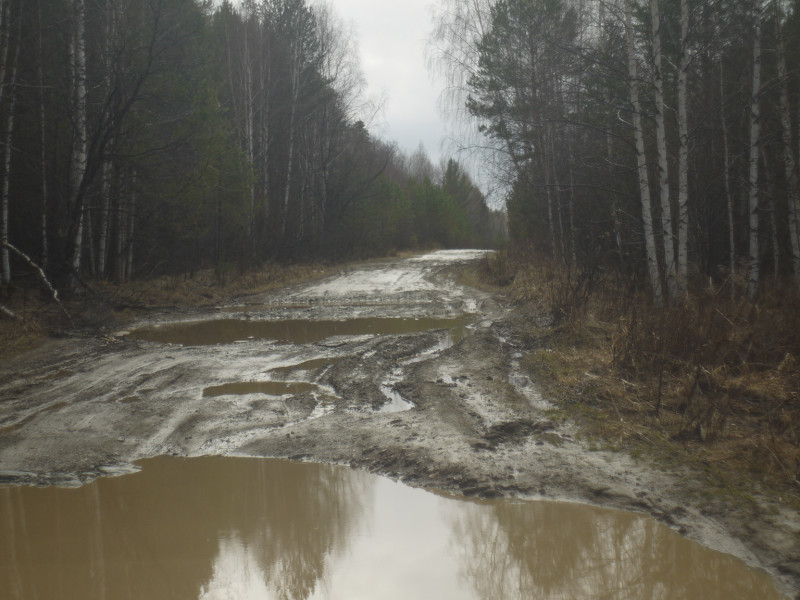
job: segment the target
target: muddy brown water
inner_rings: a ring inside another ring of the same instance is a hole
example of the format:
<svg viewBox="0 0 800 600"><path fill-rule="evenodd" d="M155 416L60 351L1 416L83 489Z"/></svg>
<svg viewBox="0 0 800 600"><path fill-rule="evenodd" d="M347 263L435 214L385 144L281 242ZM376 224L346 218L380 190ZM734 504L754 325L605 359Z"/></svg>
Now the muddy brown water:
<svg viewBox="0 0 800 600"><path fill-rule="evenodd" d="M471 315L454 318L359 318L344 320L320 320L288 319L271 321L239 319L221 319L165 325L134 330L129 334L133 339L191 346L226 344L257 339L275 340L280 343L306 344L319 342L325 339L338 336L375 335L395 335L445 329L453 341L457 342L467 334L467 328L476 318Z"/></svg>
<svg viewBox="0 0 800 600"><path fill-rule="evenodd" d="M259 381L257 382L236 382L205 388L203 392L203 397L216 397L224 395L236 395L263 394L277 396L289 394L300 394L305 392L317 390L318 386L312 383L302 382Z"/></svg>
<svg viewBox="0 0 800 600"><path fill-rule="evenodd" d="M706 549L644 516L576 504L551 502L465 501L424 491L343 467L263 459L211 458L190 459L160 458L141 462L141 472L116 478L103 478L77 489L0 487L0 598L54 600L101 598L112 600L168 598L178 600L265 599L528 599L582 598L677 599L781 598L766 575L729 556Z"/></svg>

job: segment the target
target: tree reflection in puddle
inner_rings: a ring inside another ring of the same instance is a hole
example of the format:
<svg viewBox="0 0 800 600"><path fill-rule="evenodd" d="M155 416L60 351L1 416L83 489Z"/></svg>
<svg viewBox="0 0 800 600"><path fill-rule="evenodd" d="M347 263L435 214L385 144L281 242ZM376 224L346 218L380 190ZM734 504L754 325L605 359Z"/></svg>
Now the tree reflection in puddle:
<svg viewBox="0 0 800 600"><path fill-rule="evenodd" d="M206 458L196 459L161 458L142 462L143 471L124 477L101 479L77 489L0 487L0 597L6 599L138 599L169 598L193 600L252 599L343 599L472 598L489 599L621 597L630 598L779 598L768 577L731 557L704 549L643 516L574 504L546 502L471 502L436 495L343 467L261 459Z"/></svg>
<svg viewBox="0 0 800 600"><path fill-rule="evenodd" d="M450 515L454 544L465 577L469 579L479 598L506 600L525 598L549 599L564 598L624 598L641 599L782 598L764 573L751 569L731 556L710 550L681 536L643 515L576 504L549 502L532 502L526 503L494 502L487 506L473 505Z"/></svg>

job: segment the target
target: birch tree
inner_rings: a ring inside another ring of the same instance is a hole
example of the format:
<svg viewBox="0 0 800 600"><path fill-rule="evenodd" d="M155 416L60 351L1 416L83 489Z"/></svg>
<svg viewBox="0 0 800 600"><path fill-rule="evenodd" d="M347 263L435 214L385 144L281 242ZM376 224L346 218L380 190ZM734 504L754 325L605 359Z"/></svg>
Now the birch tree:
<svg viewBox="0 0 800 600"><path fill-rule="evenodd" d="M69 204L71 211L72 251L71 266L74 274L80 270L83 244L84 216L84 198L85 176L87 169L88 150L87 145L87 110L85 24L86 17L84 0L73 0L73 13L71 51L71 75L73 106L73 143L70 170L71 195Z"/></svg>
<svg viewBox="0 0 800 600"><path fill-rule="evenodd" d="M759 283L760 250L759 245L759 172L760 126L761 64L762 57L761 48L763 8L763 0L754 0L753 10L754 22L752 81L750 104L749 173L749 261L748 292L750 299L754 299L758 291Z"/></svg>
<svg viewBox="0 0 800 600"><path fill-rule="evenodd" d="M635 146L643 229L648 269L654 299L657 304L661 304L663 299L660 273L656 249L650 195L650 187L645 148L644 133L642 123L639 93L637 58L634 37L631 0L624 0L624 24L627 55L629 96L632 109L632 117L635 141Z"/></svg>
<svg viewBox="0 0 800 600"><path fill-rule="evenodd" d="M11 280L11 267L9 253L9 219L10 215L9 204L12 153L17 101L17 76L20 50L22 41L21 34L21 28L22 20L21 7L16 16L17 22L15 39L11 40L13 23L11 21L12 10L10 6L3 19L6 26L3 53L3 63L8 54L8 46L14 46L10 72L8 80L0 79L0 85L9 89L8 99L0 98L0 107L4 99L8 103L5 107L6 113L4 148L2 191L0 191L0 218L2 225L0 232L0 259L2 263L2 272L0 281L7 286ZM5 71L5 63L2 70Z"/></svg>
<svg viewBox="0 0 800 600"><path fill-rule="evenodd" d="M656 142L657 146L661 211L661 219L664 254L664 261L667 283L667 295L669 299L674 298L677 292L677 285L675 271L676 266L674 249L668 161L666 138L666 133L663 78L662 71L661 20L659 0L650 0L652 27L653 57L653 78L655 97Z"/></svg>
<svg viewBox="0 0 800 600"><path fill-rule="evenodd" d="M289 2L283 7L284 13L284 39L288 41L289 51L288 77L289 99L288 135L287 140L288 146L285 181L281 214L281 235L285 238L289 217L289 204L292 187L292 179L295 163L295 147L297 127L297 114L303 64L306 21L303 14L305 9L301 2Z"/></svg>

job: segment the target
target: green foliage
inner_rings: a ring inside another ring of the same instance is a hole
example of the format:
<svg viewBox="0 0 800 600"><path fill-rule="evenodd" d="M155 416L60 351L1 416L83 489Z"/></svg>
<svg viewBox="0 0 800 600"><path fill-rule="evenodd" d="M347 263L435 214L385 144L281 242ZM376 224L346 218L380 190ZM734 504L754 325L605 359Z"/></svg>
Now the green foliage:
<svg viewBox="0 0 800 600"><path fill-rule="evenodd" d="M504 216L490 211L486 206L483 197L455 161L450 161L441 186L424 177L421 181L404 175L396 177L383 173L370 188L370 192L348 206L347 211L329 240L329 248L341 254L360 255L383 254L398 250L439 247L444 248L489 247L504 236Z"/></svg>

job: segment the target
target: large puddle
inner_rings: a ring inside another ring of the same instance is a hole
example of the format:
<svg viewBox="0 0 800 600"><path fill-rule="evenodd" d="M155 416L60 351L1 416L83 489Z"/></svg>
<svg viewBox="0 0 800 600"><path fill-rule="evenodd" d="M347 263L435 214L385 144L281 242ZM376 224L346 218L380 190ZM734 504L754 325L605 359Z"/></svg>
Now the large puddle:
<svg viewBox="0 0 800 600"><path fill-rule="evenodd" d="M225 344L257 339L273 340L279 343L309 344L319 342L328 338L339 336L378 335L396 335L445 329L453 342L457 342L467 334L467 328L476 318L471 315L454 318L360 318L344 320L320 320L288 319L272 321L239 319L218 319L166 325L132 331L129 336L142 340L191 346Z"/></svg>
<svg viewBox="0 0 800 600"><path fill-rule="evenodd" d="M341 467L274 460L219 458L185 459L161 458L142 462L143 471L122 477L100 479L79 489L0 487L0 598L54 600L102 598L111 600L334 599L549 599L582 598L673 599L781 598L766 575L731 557L707 549L642 516L581 505L555 502L463 501L437 495Z"/></svg>

